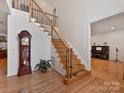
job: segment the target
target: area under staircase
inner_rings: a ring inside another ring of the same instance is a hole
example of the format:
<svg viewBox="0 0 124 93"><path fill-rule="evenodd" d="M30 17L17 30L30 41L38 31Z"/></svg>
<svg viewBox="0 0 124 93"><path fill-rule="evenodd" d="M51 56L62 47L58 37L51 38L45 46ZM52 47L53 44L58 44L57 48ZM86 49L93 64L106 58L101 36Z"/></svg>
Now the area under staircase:
<svg viewBox="0 0 124 93"><path fill-rule="evenodd" d="M48 13L43 11L42 9L35 0L12 0L12 7L16 9L24 11L29 12L30 16L30 21L35 23L41 30L42 31L47 32L50 37L51 35L51 42L52 46L55 46L52 48L55 48L56 52L58 55L57 57L60 59L60 63L63 64L63 68L66 72L66 75L64 77L64 83L66 84L70 84L76 80L80 78L89 73L89 72L85 70L85 68L84 64L81 63L81 60L75 52L73 48L70 45L63 37L59 30L57 30L58 28L58 16L54 15Z"/></svg>

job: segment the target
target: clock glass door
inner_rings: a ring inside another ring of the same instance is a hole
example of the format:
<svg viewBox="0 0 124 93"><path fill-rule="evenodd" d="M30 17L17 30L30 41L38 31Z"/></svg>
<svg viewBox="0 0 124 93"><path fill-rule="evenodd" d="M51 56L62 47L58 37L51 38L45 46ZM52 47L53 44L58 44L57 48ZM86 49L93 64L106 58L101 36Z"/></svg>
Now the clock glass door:
<svg viewBox="0 0 124 93"><path fill-rule="evenodd" d="M28 65L29 61L29 48L25 47L23 48L22 49L22 59L21 57L22 61L21 63L25 66L28 66L29 64Z"/></svg>

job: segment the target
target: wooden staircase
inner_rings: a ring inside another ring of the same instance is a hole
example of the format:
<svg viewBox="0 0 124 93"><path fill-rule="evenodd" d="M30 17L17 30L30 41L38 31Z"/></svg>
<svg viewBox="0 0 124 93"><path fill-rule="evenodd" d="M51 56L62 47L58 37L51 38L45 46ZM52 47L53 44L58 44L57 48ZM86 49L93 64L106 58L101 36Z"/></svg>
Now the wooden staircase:
<svg viewBox="0 0 124 93"><path fill-rule="evenodd" d="M16 5L19 4L22 0L13 0L12 4L13 8L19 9L19 10L24 8L23 12L24 11L26 10L28 13L29 11L30 17L30 21L35 23L42 31L47 32L50 37L51 35L51 41L54 47L55 48L58 55L59 60L60 58L60 63L63 64L63 70L64 68L66 72L66 76L64 76L64 83L66 84L70 84L78 79L83 76L89 73L89 72L85 70L85 66L82 64L81 63L81 59L78 58L78 56L65 40L61 34L57 29L56 31L57 24L58 22L57 21L58 17L54 15L44 12L39 6L35 0L23 0L24 5L23 4L23 8L21 8L22 2L21 5ZM28 5L30 6L27 6Z"/></svg>
<svg viewBox="0 0 124 93"><path fill-rule="evenodd" d="M65 45L63 43L61 39L56 39L52 40L53 44L55 47L57 51L58 55L59 59L60 57L60 61L64 66L65 69L66 67L66 59L65 61L66 55L66 49L67 49ZM81 60L79 58L78 60L77 54L76 56L72 50L72 74L74 74L78 72L79 71L84 70L84 66L85 65L81 64Z"/></svg>
<svg viewBox="0 0 124 93"><path fill-rule="evenodd" d="M85 67L82 63L81 65L81 61L72 49L71 62L72 62L71 67L72 73L71 71L72 77L71 79L64 78L64 83L68 85L72 83L83 76L87 74L89 74L89 72L85 70ZM68 47L65 45L61 39L53 39L52 42L58 54L58 56L60 59L60 61L63 65L65 70L67 70L67 64L66 61L67 63L66 57L66 53L69 46L70 45L66 42L68 46Z"/></svg>

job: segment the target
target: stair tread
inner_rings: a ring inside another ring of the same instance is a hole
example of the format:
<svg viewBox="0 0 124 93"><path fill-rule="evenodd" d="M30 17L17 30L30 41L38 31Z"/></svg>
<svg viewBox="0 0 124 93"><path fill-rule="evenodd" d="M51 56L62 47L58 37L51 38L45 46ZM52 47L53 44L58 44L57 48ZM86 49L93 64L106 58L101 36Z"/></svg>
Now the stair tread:
<svg viewBox="0 0 124 93"><path fill-rule="evenodd" d="M72 70L73 75L74 74L84 69L84 65L80 64L81 65L77 65L74 67L73 65Z"/></svg>
<svg viewBox="0 0 124 93"><path fill-rule="evenodd" d="M82 70L74 74L73 75L77 77L78 76L80 76L86 74L88 72L86 70Z"/></svg>

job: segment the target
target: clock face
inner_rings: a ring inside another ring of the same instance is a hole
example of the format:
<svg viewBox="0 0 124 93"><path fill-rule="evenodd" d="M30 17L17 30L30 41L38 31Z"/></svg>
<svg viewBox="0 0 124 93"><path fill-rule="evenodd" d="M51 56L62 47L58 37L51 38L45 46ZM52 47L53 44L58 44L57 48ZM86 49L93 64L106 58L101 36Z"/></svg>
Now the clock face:
<svg viewBox="0 0 124 93"><path fill-rule="evenodd" d="M23 37L21 40L21 45L29 45L29 38L27 37Z"/></svg>

